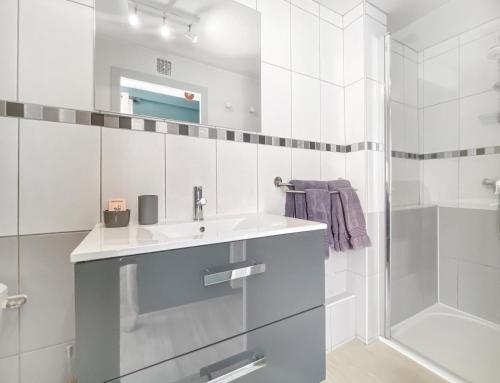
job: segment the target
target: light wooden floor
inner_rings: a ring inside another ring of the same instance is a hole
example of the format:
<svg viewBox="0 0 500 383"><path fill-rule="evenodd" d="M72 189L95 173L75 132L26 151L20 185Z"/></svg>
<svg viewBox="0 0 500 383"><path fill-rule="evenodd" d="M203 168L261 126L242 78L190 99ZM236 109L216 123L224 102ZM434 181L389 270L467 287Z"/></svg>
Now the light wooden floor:
<svg viewBox="0 0 500 383"><path fill-rule="evenodd" d="M359 341L355 340L335 350L327 355L327 379L322 383L418 383L445 383L445 381L393 349L379 341L366 345Z"/></svg>

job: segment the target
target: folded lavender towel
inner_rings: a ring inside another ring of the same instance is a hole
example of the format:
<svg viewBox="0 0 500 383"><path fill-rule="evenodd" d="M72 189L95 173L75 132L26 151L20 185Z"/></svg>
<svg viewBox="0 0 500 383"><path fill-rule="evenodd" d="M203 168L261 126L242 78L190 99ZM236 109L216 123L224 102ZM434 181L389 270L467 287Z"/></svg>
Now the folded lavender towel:
<svg viewBox="0 0 500 383"><path fill-rule="evenodd" d="M324 223L327 225L326 236L327 248L333 246L334 242L333 237L333 233L331 227L331 207L330 192L326 189L305 189L305 193L307 209L307 219L313 221Z"/></svg>
<svg viewBox="0 0 500 383"><path fill-rule="evenodd" d="M308 218L307 212L306 195L304 194L299 194L287 193L286 197L285 210L285 216L295 218L303 219L307 220ZM327 184L323 181L312 181L294 180L289 181L293 186L293 190L298 191L304 191L307 189L327 189Z"/></svg>
<svg viewBox="0 0 500 383"><path fill-rule="evenodd" d="M340 196L340 194L331 194L331 208L332 228L334 243L334 251L346 251L352 248L349 239L349 235L346 227L343 208ZM329 191L337 191L341 188L350 188L351 186L350 182L346 180L337 180L333 181L328 181L327 183Z"/></svg>
<svg viewBox="0 0 500 383"><path fill-rule="evenodd" d="M291 180L290 182L293 186L293 190L306 192L302 194L287 193L286 197L285 212L286 216L300 219L317 221L328 224L325 236L325 247L327 257L329 253L328 248L333 245L333 233L331 229L331 218L330 195L328 191L327 183L323 181L315 181Z"/></svg>
<svg viewBox="0 0 500 383"><path fill-rule="evenodd" d="M345 223L349 237L349 241L353 249L358 249L371 246L371 242L366 229L366 222L359 198L355 190L350 187L348 188L340 188L338 189L344 213Z"/></svg>

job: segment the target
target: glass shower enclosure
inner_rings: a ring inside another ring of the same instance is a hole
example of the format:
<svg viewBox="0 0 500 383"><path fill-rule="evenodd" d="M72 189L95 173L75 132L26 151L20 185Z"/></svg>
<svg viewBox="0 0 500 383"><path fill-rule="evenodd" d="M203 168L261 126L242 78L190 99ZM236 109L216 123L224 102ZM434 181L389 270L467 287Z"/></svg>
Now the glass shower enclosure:
<svg viewBox="0 0 500 383"><path fill-rule="evenodd" d="M451 0L423 17L386 37L386 190L388 210L387 228L389 236L386 264L386 296L385 337L405 350L433 365L451 380L471 382L500 382L500 215L499 211L500 179L500 1L481 0L473 1Z"/></svg>

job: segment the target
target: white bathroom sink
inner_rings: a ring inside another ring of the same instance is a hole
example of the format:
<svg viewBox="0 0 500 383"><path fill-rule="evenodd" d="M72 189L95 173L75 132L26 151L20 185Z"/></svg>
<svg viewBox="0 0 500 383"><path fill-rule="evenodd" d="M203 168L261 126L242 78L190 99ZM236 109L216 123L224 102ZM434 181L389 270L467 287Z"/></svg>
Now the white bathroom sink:
<svg viewBox="0 0 500 383"><path fill-rule="evenodd" d="M144 226L133 224L123 228L106 228L101 224L97 225L71 254L71 261L75 263L94 260L190 247L225 242L315 230L327 229L325 224L267 214L243 214L231 216L218 216L198 222L163 223L155 225Z"/></svg>

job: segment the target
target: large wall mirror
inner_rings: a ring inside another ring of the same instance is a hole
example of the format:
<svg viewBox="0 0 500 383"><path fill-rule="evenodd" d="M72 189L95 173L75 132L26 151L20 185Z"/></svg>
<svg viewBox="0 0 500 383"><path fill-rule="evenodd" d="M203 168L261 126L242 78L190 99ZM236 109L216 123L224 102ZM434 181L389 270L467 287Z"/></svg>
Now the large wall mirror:
<svg viewBox="0 0 500 383"><path fill-rule="evenodd" d="M232 0L95 0L95 110L108 111L237 129L249 131L260 131L261 112L260 13Z"/></svg>

